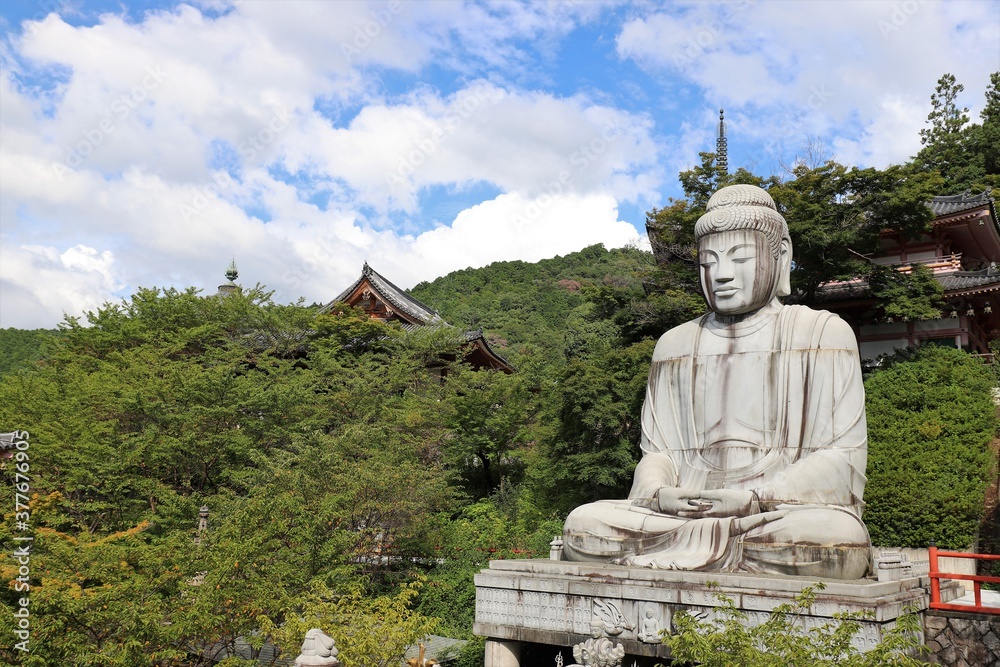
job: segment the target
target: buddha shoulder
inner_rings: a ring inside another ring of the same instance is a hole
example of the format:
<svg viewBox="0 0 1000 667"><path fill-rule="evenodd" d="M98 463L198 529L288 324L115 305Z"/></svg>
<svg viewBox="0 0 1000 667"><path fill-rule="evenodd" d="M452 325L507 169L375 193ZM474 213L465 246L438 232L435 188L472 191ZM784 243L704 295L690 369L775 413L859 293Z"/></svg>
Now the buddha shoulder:
<svg viewBox="0 0 1000 667"><path fill-rule="evenodd" d="M671 329L664 333L659 339L655 347L653 355L653 361L690 356L693 344L697 337L699 328L705 316L701 316Z"/></svg>
<svg viewBox="0 0 1000 667"><path fill-rule="evenodd" d="M792 337L789 347L794 348L840 349L857 352L857 339L849 324L835 314L828 311L813 309L805 306L793 305L783 307L783 316L786 322L785 335Z"/></svg>

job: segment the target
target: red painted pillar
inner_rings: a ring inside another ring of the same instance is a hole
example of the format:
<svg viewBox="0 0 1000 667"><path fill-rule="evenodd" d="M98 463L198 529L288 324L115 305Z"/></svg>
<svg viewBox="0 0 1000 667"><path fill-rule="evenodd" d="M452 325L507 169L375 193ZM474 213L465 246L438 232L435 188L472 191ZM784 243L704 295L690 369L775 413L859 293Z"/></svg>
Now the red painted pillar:
<svg viewBox="0 0 1000 667"><path fill-rule="evenodd" d="M928 549L929 561L929 571L931 590L931 604L932 606L940 603L940 587L938 575L938 560L936 543L931 542Z"/></svg>

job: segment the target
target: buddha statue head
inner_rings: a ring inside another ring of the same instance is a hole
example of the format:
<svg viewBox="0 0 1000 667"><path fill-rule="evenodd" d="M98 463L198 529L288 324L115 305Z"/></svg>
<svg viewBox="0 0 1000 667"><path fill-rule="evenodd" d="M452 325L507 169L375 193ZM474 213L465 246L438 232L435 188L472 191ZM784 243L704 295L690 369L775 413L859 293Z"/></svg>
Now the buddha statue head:
<svg viewBox="0 0 1000 667"><path fill-rule="evenodd" d="M773 200L765 190L756 186L741 184L722 188L710 197L706 212L697 222L695 228L702 288L709 306L719 316L740 316L750 314L770 303L777 297L790 294L791 243L786 222L777 211Z"/></svg>

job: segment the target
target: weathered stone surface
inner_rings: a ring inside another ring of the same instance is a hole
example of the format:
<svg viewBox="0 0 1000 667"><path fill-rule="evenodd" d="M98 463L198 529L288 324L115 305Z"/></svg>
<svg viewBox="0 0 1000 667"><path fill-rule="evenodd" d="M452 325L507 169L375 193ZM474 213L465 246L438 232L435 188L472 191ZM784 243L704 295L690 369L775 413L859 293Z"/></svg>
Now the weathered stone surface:
<svg viewBox="0 0 1000 667"><path fill-rule="evenodd" d="M925 620L924 625L925 631L929 637L931 636L935 636L947 627L947 619L942 616L928 616Z"/></svg>
<svg viewBox="0 0 1000 667"><path fill-rule="evenodd" d="M486 640L485 651L485 667L520 667L520 643L516 642L495 640Z"/></svg>
<svg viewBox="0 0 1000 667"><path fill-rule="evenodd" d="M994 657L1000 656L1000 639L991 629L984 634L982 638L983 644L990 650Z"/></svg>
<svg viewBox="0 0 1000 667"><path fill-rule="evenodd" d="M474 633L491 639L527 642L567 647L583 643L591 636L593 619L598 615L605 619L605 636L624 646L627 655L669 657L659 641L650 641L658 628L670 631L674 614L681 609L713 618L721 603L712 590L732 598L738 607L747 613L750 624L762 623L776 605L790 602L802 589L816 583L810 578L783 576L752 576L721 573L654 571L645 568L542 560L492 561L489 568L476 575L477 599ZM875 610L875 619L862 622L862 630L855 639L855 646L863 651L873 647L906 606L926 607L928 578L920 577L900 581L880 582L874 580L832 581L819 593L804 626L812 627L831 622L836 613ZM708 583L713 582L718 586L710 591Z"/></svg>
<svg viewBox="0 0 1000 667"><path fill-rule="evenodd" d="M667 570L748 571L807 576L819 579L858 579L870 569L870 543L861 516L867 441L864 398L856 340L851 328L832 314L799 306L783 306L777 297L789 294L791 247L787 225L765 190L750 185L733 185L715 192L696 228L704 294L712 313L665 332L655 347L642 417L642 456L628 499L600 501L579 507L566 518L562 553L571 561L610 562ZM895 568L887 569L884 579L909 579L898 553Z"/></svg>
<svg viewBox="0 0 1000 667"><path fill-rule="evenodd" d="M313 628L306 633L300 654L294 662L294 667L338 667L340 663L337 657L339 652L334 643L333 639L317 628Z"/></svg>
<svg viewBox="0 0 1000 667"><path fill-rule="evenodd" d="M952 645L947 645L939 652L932 657L940 664L949 666L956 665L960 657L958 650Z"/></svg>
<svg viewBox="0 0 1000 667"><path fill-rule="evenodd" d="M990 656L989 652L983 644L977 642L969 643L968 649L964 657L967 662L972 665L987 665L990 661Z"/></svg>
<svg viewBox="0 0 1000 667"><path fill-rule="evenodd" d="M933 663L950 667L976 667L1000 665L1000 615L960 612L930 611L925 614L924 622L925 628L937 627L935 639L925 642L931 653L927 659Z"/></svg>

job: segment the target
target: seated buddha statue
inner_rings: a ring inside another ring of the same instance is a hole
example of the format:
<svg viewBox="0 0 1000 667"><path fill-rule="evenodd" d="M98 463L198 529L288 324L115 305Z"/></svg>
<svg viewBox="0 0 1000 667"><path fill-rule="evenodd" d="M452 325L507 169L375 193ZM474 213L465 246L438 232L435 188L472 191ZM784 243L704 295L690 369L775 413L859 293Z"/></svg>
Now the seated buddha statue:
<svg viewBox="0 0 1000 667"><path fill-rule="evenodd" d="M831 313L795 305L783 305L779 297L789 295L792 248L787 225L767 191L751 185L733 185L716 191L695 228L701 284L710 312L664 333L654 349L641 420L641 455L628 499L599 501L576 508L566 519L563 538L566 559L680 570L769 573L840 579L861 579L870 569L870 539L862 520L867 444L864 392L856 340L851 327Z"/></svg>

